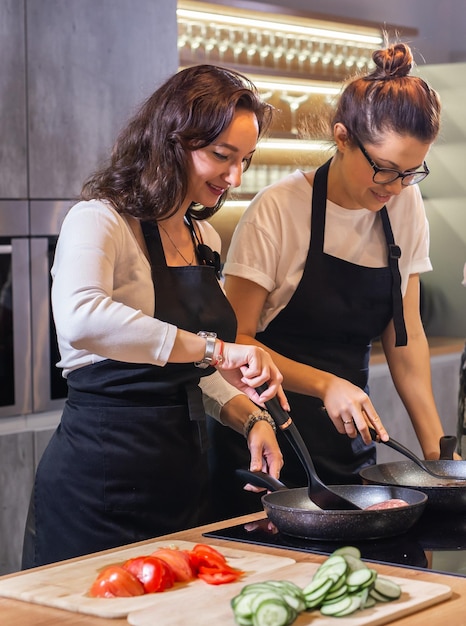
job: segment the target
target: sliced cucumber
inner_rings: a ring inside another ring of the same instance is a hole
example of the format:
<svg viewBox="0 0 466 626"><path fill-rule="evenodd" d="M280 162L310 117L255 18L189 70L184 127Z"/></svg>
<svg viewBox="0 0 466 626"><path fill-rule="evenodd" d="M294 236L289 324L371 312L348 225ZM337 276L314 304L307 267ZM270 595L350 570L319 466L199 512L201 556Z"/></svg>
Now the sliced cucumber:
<svg viewBox="0 0 466 626"><path fill-rule="evenodd" d="M402 591L400 586L392 580L386 579L382 577L377 577L374 583L373 589L381 596L385 597L387 600L392 601L398 599L401 595Z"/></svg>
<svg viewBox="0 0 466 626"><path fill-rule="evenodd" d="M352 554L346 554L348 555L344 555L344 557L347 563L349 571L356 571L360 569L364 569L367 567L365 563L359 558L351 555Z"/></svg>
<svg viewBox="0 0 466 626"><path fill-rule="evenodd" d="M366 567L366 568L357 570L350 572L346 578L346 583L348 586L350 592L359 590L372 585L376 579L377 573L376 571Z"/></svg>
<svg viewBox="0 0 466 626"><path fill-rule="evenodd" d="M240 593L231 600L231 605L238 626L287 626L293 623L299 614L306 610L320 609L321 614L327 616L343 617L356 611L371 608L378 602L387 602L399 599L403 591L398 584L391 580L378 576L376 570L370 568L361 560L359 550L350 545L336 550L319 566L312 579L303 589L290 581L277 580L253 583L244 586Z"/></svg>
<svg viewBox="0 0 466 626"><path fill-rule="evenodd" d="M353 546L344 546L337 549L332 552L332 556L339 555L341 555L345 557L345 558L349 555L356 558L360 559L361 557L361 553L359 549L357 547Z"/></svg>
<svg viewBox="0 0 466 626"><path fill-rule="evenodd" d="M304 593L304 598L307 609L311 609L319 607L324 600L327 594L333 585L333 581L331 579L327 579L324 584L319 587L312 592Z"/></svg>
<svg viewBox="0 0 466 626"><path fill-rule="evenodd" d="M253 616L253 626L285 626L290 623L290 613L288 605L282 600L277 598L273 599L269 598L262 601L258 605Z"/></svg>
<svg viewBox="0 0 466 626"><path fill-rule="evenodd" d="M347 610L353 604L352 597L347 595L343 598L337 602L333 602L328 604L324 604L320 607L320 611L323 615L330 616L335 616L342 612Z"/></svg>

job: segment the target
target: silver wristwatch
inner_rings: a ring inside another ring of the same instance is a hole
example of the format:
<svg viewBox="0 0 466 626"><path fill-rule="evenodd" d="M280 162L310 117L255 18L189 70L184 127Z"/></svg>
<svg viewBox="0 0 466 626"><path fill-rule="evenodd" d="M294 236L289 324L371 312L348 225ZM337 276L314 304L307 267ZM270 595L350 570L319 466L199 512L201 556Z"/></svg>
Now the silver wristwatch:
<svg viewBox="0 0 466 626"><path fill-rule="evenodd" d="M195 366L204 369L212 365L213 361L217 335L216 333L207 331L200 331L196 334L199 336L205 338L206 342L205 352L204 356L202 360L194 363Z"/></svg>

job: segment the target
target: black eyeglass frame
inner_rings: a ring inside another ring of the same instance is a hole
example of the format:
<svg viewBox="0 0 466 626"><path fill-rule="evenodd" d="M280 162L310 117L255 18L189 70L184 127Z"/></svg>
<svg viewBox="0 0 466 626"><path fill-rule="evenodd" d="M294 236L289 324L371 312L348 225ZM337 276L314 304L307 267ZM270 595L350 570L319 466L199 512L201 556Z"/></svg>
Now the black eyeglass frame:
<svg viewBox="0 0 466 626"><path fill-rule="evenodd" d="M400 177L402 186L410 186L418 183L425 179L429 175L430 171L425 160L423 163L424 170L420 170L411 172L400 172L397 170L389 168L381 168L377 166L369 155L359 139L355 137L355 140L359 148L366 159L371 166L374 172L372 179L375 184L390 184L394 182ZM393 177L389 180L381 181L376 180L376 177L381 172L389 173L388 172L393 173ZM405 180L411 178L412 179L405 182Z"/></svg>

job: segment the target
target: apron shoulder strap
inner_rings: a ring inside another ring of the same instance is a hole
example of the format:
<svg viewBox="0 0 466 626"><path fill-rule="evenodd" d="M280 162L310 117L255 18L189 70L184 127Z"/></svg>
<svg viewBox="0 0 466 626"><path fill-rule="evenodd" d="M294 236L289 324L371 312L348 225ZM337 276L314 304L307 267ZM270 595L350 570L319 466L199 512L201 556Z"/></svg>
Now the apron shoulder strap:
<svg viewBox="0 0 466 626"><path fill-rule="evenodd" d="M392 277L392 292L393 316L396 338L395 346L407 346L407 333L404 319L403 308L403 302L401 288L401 275L399 269L399 263L398 261L401 256L401 248L395 244L394 238L386 206L384 206L380 212L384 231L388 249L388 261Z"/></svg>
<svg viewBox="0 0 466 626"><path fill-rule="evenodd" d="M156 223L152 221L141 221L141 227L145 240L149 255L152 268L162 266L166 266L166 261L158 227Z"/></svg>

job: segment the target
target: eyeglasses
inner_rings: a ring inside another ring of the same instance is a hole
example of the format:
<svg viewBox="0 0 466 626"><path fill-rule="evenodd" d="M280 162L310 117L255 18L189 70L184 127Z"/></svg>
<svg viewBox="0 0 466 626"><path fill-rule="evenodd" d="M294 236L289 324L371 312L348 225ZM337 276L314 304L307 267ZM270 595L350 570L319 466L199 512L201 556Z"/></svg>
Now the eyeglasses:
<svg viewBox="0 0 466 626"><path fill-rule="evenodd" d="M401 172L397 170L388 168L381 168L376 165L369 155L364 147L359 140L355 138L359 148L371 166L374 172L372 179L374 183L381 184L388 184L393 182L399 178L401 178L401 184L404 186L410 186L418 183L425 179L430 172L426 162L423 163L423 170L411 172L411 171Z"/></svg>

